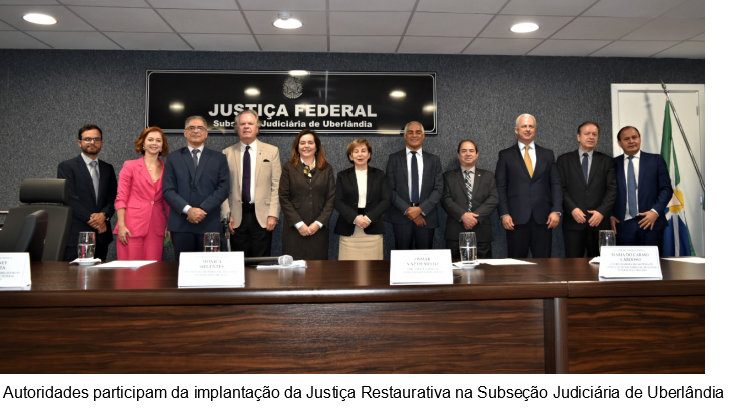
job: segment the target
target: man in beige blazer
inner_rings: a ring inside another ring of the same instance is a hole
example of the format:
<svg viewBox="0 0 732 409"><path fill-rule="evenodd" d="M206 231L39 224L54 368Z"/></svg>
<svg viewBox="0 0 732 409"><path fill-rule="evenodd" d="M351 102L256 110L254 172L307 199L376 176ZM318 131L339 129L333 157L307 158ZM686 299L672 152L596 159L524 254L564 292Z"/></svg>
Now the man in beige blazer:
<svg viewBox="0 0 732 409"><path fill-rule="evenodd" d="M281 169L278 147L257 140L259 122L257 112L245 109L236 116L235 123L240 142L223 150L228 162L230 174L230 193L228 199L221 206L222 217L230 213L231 251L244 251L247 257L265 257L271 255L272 232L277 225L280 209L278 192Z"/></svg>

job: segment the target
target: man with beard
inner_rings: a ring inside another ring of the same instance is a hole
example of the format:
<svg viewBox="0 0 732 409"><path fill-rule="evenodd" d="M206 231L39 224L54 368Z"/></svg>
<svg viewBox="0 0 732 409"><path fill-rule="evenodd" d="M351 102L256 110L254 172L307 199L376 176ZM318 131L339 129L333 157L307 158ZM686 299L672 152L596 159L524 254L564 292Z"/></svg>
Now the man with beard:
<svg viewBox="0 0 732 409"><path fill-rule="evenodd" d="M96 124L86 124L78 130L78 144L82 152L79 156L60 163L57 170L57 178L67 179L70 187L70 192L68 204L73 210L73 215L70 233L67 244L64 260L71 261L78 257L78 241L79 233L83 231L96 231L96 241L95 258L106 260L109 245L113 238L110 220L115 211L114 204L117 191L117 182L114 167L110 164L97 158L103 146L102 131Z"/></svg>

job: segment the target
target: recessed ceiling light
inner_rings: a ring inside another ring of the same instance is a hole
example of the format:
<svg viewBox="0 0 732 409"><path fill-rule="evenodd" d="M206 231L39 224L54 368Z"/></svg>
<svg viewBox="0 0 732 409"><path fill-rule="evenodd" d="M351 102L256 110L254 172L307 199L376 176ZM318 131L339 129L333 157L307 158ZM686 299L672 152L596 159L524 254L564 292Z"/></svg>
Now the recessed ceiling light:
<svg viewBox="0 0 732 409"><path fill-rule="evenodd" d="M399 90L395 90L390 93L390 96L393 98L404 98L406 95L407 94L403 91Z"/></svg>
<svg viewBox="0 0 732 409"><path fill-rule="evenodd" d="M302 27L302 22L296 19L292 18L291 14L287 12L280 12L278 15L279 18L272 24L276 27L283 29L296 29Z"/></svg>
<svg viewBox="0 0 732 409"><path fill-rule="evenodd" d="M538 24L527 22L529 23L520 23L513 25L509 30L515 33L528 33L536 31L540 28Z"/></svg>
<svg viewBox="0 0 732 409"><path fill-rule="evenodd" d="M249 88L245 90L244 93L249 96L256 96L260 95L260 91L256 88Z"/></svg>
<svg viewBox="0 0 732 409"><path fill-rule="evenodd" d="M169 109L174 112L180 112L184 111L185 107L183 103L179 102L171 102L169 105Z"/></svg>
<svg viewBox="0 0 732 409"><path fill-rule="evenodd" d="M288 72L290 76L305 76L309 75L309 72L305 70L291 70Z"/></svg>
<svg viewBox="0 0 732 409"><path fill-rule="evenodd" d="M23 19L29 22L34 24L45 25L52 25L57 23L56 19L48 15L36 13L30 13L23 16Z"/></svg>

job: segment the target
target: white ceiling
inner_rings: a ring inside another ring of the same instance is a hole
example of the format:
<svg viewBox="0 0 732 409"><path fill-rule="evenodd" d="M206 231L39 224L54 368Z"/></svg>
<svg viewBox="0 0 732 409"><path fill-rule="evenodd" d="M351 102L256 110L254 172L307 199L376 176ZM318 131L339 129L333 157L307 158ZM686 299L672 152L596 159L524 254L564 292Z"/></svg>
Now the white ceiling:
<svg viewBox="0 0 732 409"><path fill-rule="evenodd" d="M265 51L461 54L621 57L705 58L705 0L0 0L0 49L202 50L213 51ZM279 30L272 25L279 11L287 11L304 23L298 30ZM53 15L59 22L53 26L39 26L24 21L21 17L30 11ZM539 31L527 34L515 34L508 30L513 23L531 21L540 25Z"/></svg>

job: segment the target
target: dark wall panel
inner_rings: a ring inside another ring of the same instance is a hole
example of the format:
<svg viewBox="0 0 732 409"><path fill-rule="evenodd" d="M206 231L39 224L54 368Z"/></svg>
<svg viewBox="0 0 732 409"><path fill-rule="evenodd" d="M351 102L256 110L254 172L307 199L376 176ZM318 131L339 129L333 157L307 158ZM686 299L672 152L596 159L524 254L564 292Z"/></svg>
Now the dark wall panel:
<svg viewBox="0 0 732 409"><path fill-rule="evenodd" d="M438 125L439 133L426 139L424 149L441 155L444 171L458 165L454 154L457 142L466 138L474 139L480 147L479 167L494 170L498 151L515 143L514 120L522 112L532 113L537 119L537 143L554 150L555 156L576 148L576 127L586 120L595 120L602 128L598 150L611 154L613 145L610 84L621 83L704 83L704 60L664 59L490 56L300 53L154 52L114 51L54 51L0 50L0 150L4 158L0 161L0 210L18 204L18 188L22 179L30 177L55 177L57 163L79 154L75 133L83 123L94 122L104 130L105 143L100 158L112 163L118 173L125 160L136 158L132 142L144 127L145 103L145 70L150 69L274 70L300 69L342 71L437 71ZM359 136L367 137L374 145L375 153L371 165L384 169L388 154L405 147L401 136L348 135L328 134L322 137L328 159L336 172L350 166L344 153L347 143ZM266 135L261 139L279 147L283 162L288 159L294 135ZM494 214L494 257L504 257L506 253L505 235ZM239 140L234 134L209 136L207 147L220 150ZM564 255L561 229L555 229L553 253L556 257ZM186 145L182 135L169 135L172 150ZM281 250L281 227L275 233L273 248L278 255ZM337 235L331 238L331 258L337 258ZM436 247L445 246L441 228L436 236ZM390 232L386 237L386 249L393 247L393 238ZM117 254L112 246L110 256Z"/></svg>

